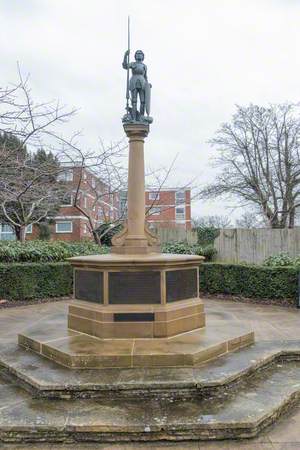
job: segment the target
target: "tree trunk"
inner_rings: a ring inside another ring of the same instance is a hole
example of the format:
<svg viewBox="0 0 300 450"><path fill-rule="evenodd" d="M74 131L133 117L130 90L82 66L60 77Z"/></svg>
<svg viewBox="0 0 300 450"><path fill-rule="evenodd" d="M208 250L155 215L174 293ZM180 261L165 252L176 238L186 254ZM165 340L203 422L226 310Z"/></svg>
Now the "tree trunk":
<svg viewBox="0 0 300 450"><path fill-rule="evenodd" d="M295 208L293 208L290 213L289 216L289 228L294 228L295 224Z"/></svg>
<svg viewBox="0 0 300 450"><path fill-rule="evenodd" d="M100 238L98 234L95 230L92 230L93 237L96 244L100 246L101 246L101 242Z"/></svg>
<svg viewBox="0 0 300 450"><path fill-rule="evenodd" d="M26 227L24 226L18 226L20 227L15 227L15 232L17 241L24 243L26 238Z"/></svg>

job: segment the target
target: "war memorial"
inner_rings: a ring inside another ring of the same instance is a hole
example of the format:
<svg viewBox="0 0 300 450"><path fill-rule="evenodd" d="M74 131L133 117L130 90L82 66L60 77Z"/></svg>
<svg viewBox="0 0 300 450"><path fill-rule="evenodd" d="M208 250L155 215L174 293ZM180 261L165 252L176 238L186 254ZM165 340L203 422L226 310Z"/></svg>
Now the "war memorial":
<svg viewBox="0 0 300 450"><path fill-rule="evenodd" d="M127 72L127 99L126 112L122 120L124 130L129 142L128 187L128 219L122 231L114 237L111 254L76 257L69 260L74 270L74 300L68 304L68 321L58 313L20 332L18 336L18 344L0 348L1 373L17 387L22 403L18 408L13 407L5 414L0 415L0 442L85 442L180 440L189 439L200 440L252 438L298 400L297 378L299 374L299 347L296 342L280 341L256 344L253 331L230 317L221 324L206 324L205 309L199 294L199 266L204 258L198 256L163 254L156 236L151 233L145 224L145 190L144 147L153 121L150 115L150 100L152 87L149 82L143 52L138 49L131 63L129 51L124 54L123 67ZM279 374L274 369L279 360L282 368Z"/></svg>

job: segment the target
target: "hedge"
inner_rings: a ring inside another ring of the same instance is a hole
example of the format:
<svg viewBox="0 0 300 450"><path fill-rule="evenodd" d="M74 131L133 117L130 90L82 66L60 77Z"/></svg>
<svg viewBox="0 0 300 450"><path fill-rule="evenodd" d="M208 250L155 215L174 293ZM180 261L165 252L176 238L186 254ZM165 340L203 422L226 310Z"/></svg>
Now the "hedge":
<svg viewBox="0 0 300 450"><path fill-rule="evenodd" d="M70 264L66 262L64 263L22 263L0 264L0 298L4 299L21 300L63 296L72 294L72 268Z"/></svg>
<svg viewBox="0 0 300 450"><path fill-rule="evenodd" d="M254 266L243 264L207 263L200 266L200 290L211 293L219 293L235 295L239 295L246 297L276 299L295 298L298 294L298 276L299 270L294 267L280 267Z"/></svg>
<svg viewBox="0 0 300 450"><path fill-rule="evenodd" d="M85 255L108 253L109 248L105 246L100 246L91 241L76 241L72 242L58 241L44 241L34 240L23 243L16 241L0 241L0 262L5 262L9 263L14 262L55 262L64 261L69 257Z"/></svg>
<svg viewBox="0 0 300 450"><path fill-rule="evenodd" d="M162 245L162 252L165 253L184 254L199 255L204 256L206 261L211 261L213 257L217 252L213 245L201 246L197 244L189 244L186 242L169 242L171 243L166 243Z"/></svg>

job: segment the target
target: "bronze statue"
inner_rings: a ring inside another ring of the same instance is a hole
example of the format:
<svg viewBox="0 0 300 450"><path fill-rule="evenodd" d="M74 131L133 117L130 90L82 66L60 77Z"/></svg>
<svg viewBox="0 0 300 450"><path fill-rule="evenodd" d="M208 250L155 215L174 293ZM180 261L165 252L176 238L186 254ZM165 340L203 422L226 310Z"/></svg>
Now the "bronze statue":
<svg viewBox="0 0 300 450"><path fill-rule="evenodd" d="M127 82L126 97L127 101L126 108L126 113L123 118L123 122L142 122L151 123L153 119L149 116L150 112L151 86L152 87L147 78L147 67L144 63L144 54L142 50L137 50L135 53L135 61L131 63L129 59L130 51L129 22L128 24L128 49L125 53L123 60L122 66L127 72ZM140 105L139 111L137 106L138 99L139 97ZM131 78L129 80L129 72L130 68L132 72ZM131 102L131 108L129 105L129 98ZM145 117L145 110L147 115Z"/></svg>

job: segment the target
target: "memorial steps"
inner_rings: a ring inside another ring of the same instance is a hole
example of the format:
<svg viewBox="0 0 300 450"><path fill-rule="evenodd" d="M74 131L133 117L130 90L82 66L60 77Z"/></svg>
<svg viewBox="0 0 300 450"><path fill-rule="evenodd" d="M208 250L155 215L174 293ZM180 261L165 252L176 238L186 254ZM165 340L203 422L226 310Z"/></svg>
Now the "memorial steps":
<svg viewBox="0 0 300 450"><path fill-rule="evenodd" d="M0 400L0 442L76 442L91 441L95 442L198 439L203 440L245 438L253 437L296 404L300 396L300 341L263 341L195 367L172 368L96 369L77 370L65 368L32 352L12 344L0 349Z"/></svg>

